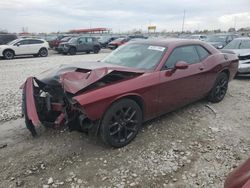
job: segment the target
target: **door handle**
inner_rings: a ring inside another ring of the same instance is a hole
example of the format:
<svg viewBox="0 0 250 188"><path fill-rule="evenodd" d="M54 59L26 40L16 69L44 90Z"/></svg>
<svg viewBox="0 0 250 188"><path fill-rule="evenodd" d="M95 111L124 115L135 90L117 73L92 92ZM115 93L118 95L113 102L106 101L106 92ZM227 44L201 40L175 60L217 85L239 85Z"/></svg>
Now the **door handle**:
<svg viewBox="0 0 250 188"><path fill-rule="evenodd" d="M200 71L204 70L204 67L199 67L199 70L202 70Z"/></svg>

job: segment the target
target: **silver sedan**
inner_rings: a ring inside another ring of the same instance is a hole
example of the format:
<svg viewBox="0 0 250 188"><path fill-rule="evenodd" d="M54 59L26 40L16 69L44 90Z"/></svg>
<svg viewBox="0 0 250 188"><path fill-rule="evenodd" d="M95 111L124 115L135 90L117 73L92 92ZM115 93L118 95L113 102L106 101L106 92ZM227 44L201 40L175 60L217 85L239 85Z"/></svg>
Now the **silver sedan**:
<svg viewBox="0 0 250 188"><path fill-rule="evenodd" d="M246 37L247 38L237 38L232 41L223 48L223 51L229 50L235 53L236 54L238 54L239 59L238 76L250 76L250 38Z"/></svg>

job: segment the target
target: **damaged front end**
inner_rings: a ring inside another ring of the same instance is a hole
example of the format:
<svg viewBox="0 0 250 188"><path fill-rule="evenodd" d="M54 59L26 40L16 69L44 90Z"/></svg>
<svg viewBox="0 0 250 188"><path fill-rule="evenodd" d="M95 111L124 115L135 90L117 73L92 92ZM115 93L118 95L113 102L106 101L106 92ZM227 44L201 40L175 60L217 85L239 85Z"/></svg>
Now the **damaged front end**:
<svg viewBox="0 0 250 188"><path fill-rule="evenodd" d="M70 130L78 130L88 132L91 130L97 133L98 127L98 120L90 120L83 108L73 97L79 95L84 95L84 92L104 86L124 79L128 79L137 75L142 74L125 70L115 70L107 68L101 68L93 70L74 68L63 68L51 74L52 70L45 76L40 78L34 77L29 77L26 81L22 88L23 89L22 106L22 113L25 118L25 122L27 127L34 137L37 133L35 127L41 124L48 127L58 128L64 125L68 126Z"/></svg>
<svg viewBox="0 0 250 188"><path fill-rule="evenodd" d="M86 118L86 117L75 101L74 102L66 91L65 93L63 89L60 85L51 87L51 86L45 84L34 77L29 77L26 81L23 87L23 92L22 113L25 118L25 122L28 129L29 129L33 136L37 135L35 128L35 126L42 124L47 127L55 128L59 128L63 125L68 125L70 129L77 129L79 130L82 123Z"/></svg>

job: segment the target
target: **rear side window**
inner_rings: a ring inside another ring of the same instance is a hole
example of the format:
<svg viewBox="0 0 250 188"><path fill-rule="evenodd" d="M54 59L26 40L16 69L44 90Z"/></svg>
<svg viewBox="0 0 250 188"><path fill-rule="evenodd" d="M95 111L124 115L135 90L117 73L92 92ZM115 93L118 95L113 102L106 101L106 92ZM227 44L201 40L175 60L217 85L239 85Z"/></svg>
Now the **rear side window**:
<svg viewBox="0 0 250 188"><path fill-rule="evenodd" d="M179 61L184 61L190 64L192 64L200 62L200 59L195 49L195 46L191 45L189 46L184 46L175 48L168 59L165 65L165 68L174 68L175 64Z"/></svg>
<svg viewBox="0 0 250 188"><path fill-rule="evenodd" d="M40 40L34 40L36 39L32 40L29 40L29 44L42 44L44 42Z"/></svg>
<svg viewBox="0 0 250 188"><path fill-rule="evenodd" d="M196 49L201 61L207 58L210 54L204 47L200 46L196 46Z"/></svg>

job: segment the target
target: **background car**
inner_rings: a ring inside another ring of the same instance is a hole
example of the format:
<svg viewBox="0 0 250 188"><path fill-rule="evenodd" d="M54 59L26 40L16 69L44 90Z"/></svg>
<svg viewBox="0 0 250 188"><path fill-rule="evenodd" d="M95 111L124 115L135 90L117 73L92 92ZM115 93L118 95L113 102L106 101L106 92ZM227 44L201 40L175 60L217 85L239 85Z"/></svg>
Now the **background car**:
<svg viewBox="0 0 250 188"><path fill-rule="evenodd" d="M17 37L15 34L14 34L0 34L0 45L6 44L18 38Z"/></svg>
<svg viewBox="0 0 250 188"><path fill-rule="evenodd" d="M67 42L62 43L59 48L61 49L62 47L62 52L65 56L67 54L74 55L78 52L84 52L88 53L92 52L95 53L99 53L101 47L97 39L98 38L92 37L73 37Z"/></svg>
<svg viewBox="0 0 250 188"><path fill-rule="evenodd" d="M57 36L54 40L49 41L49 47L53 49L57 48L59 45L62 38L67 37L69 36L67 35L61 35Z"/></svg>
<svg viewBox="0 0 250 188"><path fill-rule="evenodd" d="M237 76L250 76L250 38L248 37L244 37L246 38L237 38L232 41L223 48L223 51L226 52L227 52L226 50L232 51L233 52L238 55L239 59L239 63L238 72Z"/></svg>
<svg viewBox="0 0 250 188"><path fill-rule="evenodd" d="M118 38L119 37L113 37L105 36L101 36L101 38L100 36L98 40L102 48L107 48L108 44L112 41Z"/></svg>
<svg viewBox="0 0 250 188"><path fill-rule="evenodd" d="M4 57L6 59L12 59L15 57L13 56L24 55L32 55L36 56L45 57L48 55L48 49L49 47L48 42L42 39L24 38L26 39L17 39L8 43L9 44L4 45L0 45L0 58L1 56Z"/></svg>
<svg viewBox="0 0 250 188"><path fill-rule="evenodd" d="M63 45L59 45L62 44L64 44L68 42L72 37L68 36L69 37L65 37L61 39L58 43L58 46L54 48L56 52L57 51L58 53L62 53L63 49L62 48Z"/></svg>
<svg viewBox="0 0 250 188"><path fill-rule="evenodd" d="M205 41L214 46L215 48L220 49L221 49L235 38L239 37L237 36L239 35L231 34L217 34L213 35L209 35Z"/></svg>
<svg viewBox="0 0 250 188"><path fill-rule="evenodd" d="M105 143L113 147L122 147L126 145L134 139L139 131L142 123L156 117L176 109L205 97L211 102L220 102L224 97L228 88L228 82L233 79L237 71L238 63L238 57L234 54L224 54L210 45L206 43L196 40L190 40L172 39L154 41L144 40L128 43L118 48L100 62L82 62L61 66L58 68L52 69L36 77L29 77L26 81L23 88L23 112L27 127L31 131L32 135L36 136L35 126L42 124L47 124L57 127L62 125L66 122L70 129L75 129L94 133L100 136ZM38 94L34 96L34 92Z"/></svg>
<svg viewBox="0 0 250 188"><path fill-rule="evenodd" d="M113 50L122 45L128 42L130 39L129 37L125 37L123 38L118 38L114 40L108 44L108 48L112 49Z"/></svg>
<svg viewBox="0 0 250 188"><path fill-rule="evenodd" d="M187 38L191 39L204 41L208 38L207 37L206 35L192 35Z"/></svg>

